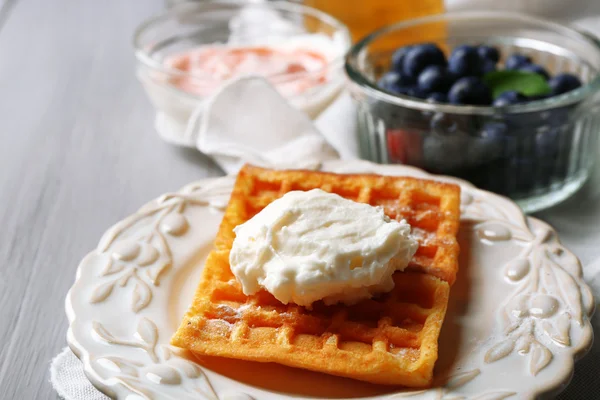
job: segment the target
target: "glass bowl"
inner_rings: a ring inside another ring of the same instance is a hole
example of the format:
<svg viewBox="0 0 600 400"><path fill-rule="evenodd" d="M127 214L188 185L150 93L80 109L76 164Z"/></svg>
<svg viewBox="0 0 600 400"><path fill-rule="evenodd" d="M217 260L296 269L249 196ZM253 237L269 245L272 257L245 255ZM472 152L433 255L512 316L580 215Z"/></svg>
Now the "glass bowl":
<svg viewBox="0 0 600 400"><path fill-rule="evenodd" d="M500 12L456 12L411 20L378 30L353 46L347 57L345 68L351 82L351 92L358 105L358 138L362 157L380 163L401 163L416 166L431 172L461 177L480 187L512 198L528 213L553 205L565 199L581 187L588 177L596 156L599 125L600 43L594 38L566 26L520 14ZM390 55L400 46L433 41L447 52L455 46L462 44L487 44L497 47L501 54L500 62L513 52L529 55L535 62L546 67L551 74L568 72L580 76L583 86L565 94L531 102L503 107L461 106L446 104L433 104L416 98L393 94L380 89L376 83L379 77L390 69Z"/></svg>
<svg viewBox="0 0 600 400"><path fill-rule="evenodd" d="M205 46L237 47L306 48L324 56L324 62L316 69L302 71L262 73L291 103L314 119L338 96L346 81L343 73L344 57L351 44L348 29L341 23L323 12L298 4L280 1L258 3L250 1L223 1L182 3L170 8L162 14L147 20L139 26L134 35L134 45L137 62L136 74L158 112L156 127L163 138L177 144L192 145L190 136L185 133L190 116L200 116L204 102L226 82L209 74L183 70L173 62L177 57Z"/></svg>

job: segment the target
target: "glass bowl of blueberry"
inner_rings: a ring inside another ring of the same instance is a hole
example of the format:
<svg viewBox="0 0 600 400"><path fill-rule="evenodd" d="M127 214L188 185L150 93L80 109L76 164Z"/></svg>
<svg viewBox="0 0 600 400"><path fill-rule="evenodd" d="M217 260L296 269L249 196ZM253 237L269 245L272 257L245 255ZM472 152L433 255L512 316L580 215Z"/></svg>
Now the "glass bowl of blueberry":
<svg viewBox="0 0 600 400"><path fill-rule="evenodd" d="M459 177L480 187L513 198L527 213L541 210L562 201L579 189L588 177L597 155L597 139L600 128L600 42L591 36L566 26L520 14L480 11L451 13L411 20L380 29L357 43L349 52L346 62L346 72L350 79L351 93L358 107L358 139L362 157L380 163L401 163L419 167L431 172Z"/></svg>

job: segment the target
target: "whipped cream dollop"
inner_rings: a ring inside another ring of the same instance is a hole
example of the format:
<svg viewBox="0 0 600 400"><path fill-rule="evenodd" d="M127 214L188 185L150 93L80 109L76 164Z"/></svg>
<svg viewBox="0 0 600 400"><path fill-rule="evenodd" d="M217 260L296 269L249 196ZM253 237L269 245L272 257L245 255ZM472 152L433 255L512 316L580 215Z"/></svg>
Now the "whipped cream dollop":
<svg viewBox="0 0 600 400"><path fill-rule="evenodd" d="M411 226L405 221L394 221L385 215L382 208L355 202L319 189L307 191L293 191L274 201L245 223L234 228L236 235L230 254L230 268L247 296L265 289L285 305L290 302L303 306L308 306L321 299L327 304L341 303L352 304L372 296L376 293L390 291L395 286L392 276L395 271L405 269L418 247L417 241L410 236Z"/></svg>

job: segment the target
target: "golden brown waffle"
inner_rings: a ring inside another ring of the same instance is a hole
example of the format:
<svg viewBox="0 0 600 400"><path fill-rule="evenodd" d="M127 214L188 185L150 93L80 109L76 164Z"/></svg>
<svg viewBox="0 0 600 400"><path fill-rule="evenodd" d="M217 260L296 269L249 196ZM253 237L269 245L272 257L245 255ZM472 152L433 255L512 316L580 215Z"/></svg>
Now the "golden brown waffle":
<svg viewBox="0 0 600 400"><path fill-rule="evenodd" d="M378 383L425 387L431 384L434 364L437 358L437 341L447 306L450 285L454 282L457 271L458 245L455 238L459 222L459 188L454 185L411 178L368 175L339 175L328 173L301 171L275 171L246 166L240 171L212 252L205 265L202 279L191 307L172 340L173 344L204 355L222 356L264 362L273 362ZM284 305L264 290L252 296L246 296L230 270L228 259L234 237L233 228L249 219L271 202L291 190L308 190L320 188L353 200L381 206L391 218L407 219L420 241L420 247L406 272L398 272L394 275L395 287L391 292L352 306L339 305L327 306L318 301L311 310L292 304Z"/></svg>

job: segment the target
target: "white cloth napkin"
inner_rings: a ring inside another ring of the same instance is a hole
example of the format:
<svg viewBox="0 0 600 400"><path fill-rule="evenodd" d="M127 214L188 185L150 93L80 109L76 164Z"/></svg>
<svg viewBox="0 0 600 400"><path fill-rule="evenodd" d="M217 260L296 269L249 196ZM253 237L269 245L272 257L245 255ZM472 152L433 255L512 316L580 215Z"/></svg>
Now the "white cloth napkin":
<svg viewBox="0 0 600 400"><path fill-rule="evenodd" d="M60 397L65 400L111 400L95 388L85 376L82 363L67 346L52 360L50 369L51 375L51 381L52 385Z"/></svg>
<svg viewBox="0 0 600 400"><path fill-rule="evenodd" d="M324 161L339 158L339 154L319 131L308 116L292 107L278 91L264 79L259 77L246 77L234 81L223 88L195 113L187 128L193 130L197 148L202 152L210 156L228 173L235 173L246 163L268 167L277 167L310 168Z"/></svg>

